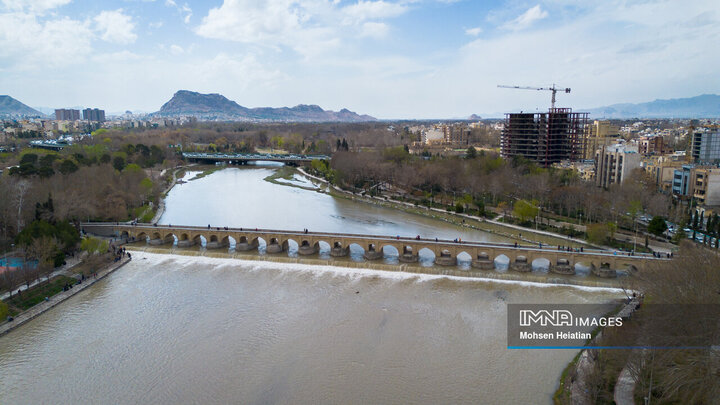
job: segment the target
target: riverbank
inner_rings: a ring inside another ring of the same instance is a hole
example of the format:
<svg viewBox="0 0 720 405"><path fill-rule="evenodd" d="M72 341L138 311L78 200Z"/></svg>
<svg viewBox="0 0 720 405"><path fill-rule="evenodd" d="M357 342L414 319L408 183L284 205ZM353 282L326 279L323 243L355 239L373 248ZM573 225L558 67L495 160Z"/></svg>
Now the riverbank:
<svg viewBox="0 0 720 405"><path fill-rule="evenodd" d="M593 404L597 398L593 398L592 392L597 391L598 375L598 349L593 346L602 346L603 331L608 327L598 327L593 333L593 337L585 345L592 347L583 349L567 366L561 375L558 387L553 397L553 402L558 405L570 403L575 404ZM634 381L630 378L628 369L624 366L617 376L618 383L614 388L614 398L616 404L623 405L633 404L632 393L634 389ZM620 317L625 321L629 320L632 315L640 306L640 299L634 297L604 316ZM603 370L605 374L610 370Z"/></svg>
<svg viewBox="0 0 720 405"><path fill-rule="evenodd" d="M605 288L618 289L622 287L621 279L604 279L590 275L586 277L573 276L563 277L549 273L533 273L499 272L492 270L462 269L454 267L447 267L437 266L425 267L420 265L403 263L393 264L364 261L341 261L330 259L265 255L214 250L185 249L172 247L156 247L133 245L126 245L126 249L130 251L159 254L168 254L238 260L243 261L259 261L329 267L345 270L361 271L363 270L447 277L458 279L481 280L503 282L526 283L538 286L563 285L584 288Z"/></svg>
<svg viewBox="0 0 720 405"><path fill-rule="evenodd" d="M130 259L123 259L125 260L110 265L99 271L96 277L86 279L84 283L76 285L72 288L66 291L61 292L49 298L48 300L38 304L16 316L13 321L6 321L0 325L0 336L1 336L21 326L54 307L71 297L96 283L98 281L104 278L116 270L122 267L130 261Z"/></svg>
<svg viewBox="0 0 720 405"><path fill-rule="evenodd" d="M329 189L328 193L336 197L343 198L396 209L465 227L490 233L510 239L535 244L542 243L548 245L556 245L569 246L574 248L588 246L600 249L606 249L607 247L592 244L586 241L546 231L532 229L475 216L450 212L441 209L415 205L410 203L370 196L359 195L332 185L326 180L310 174L301 168L297 169L302 175L326 185ZM526 237L533 234L532 238Z"/></svg>

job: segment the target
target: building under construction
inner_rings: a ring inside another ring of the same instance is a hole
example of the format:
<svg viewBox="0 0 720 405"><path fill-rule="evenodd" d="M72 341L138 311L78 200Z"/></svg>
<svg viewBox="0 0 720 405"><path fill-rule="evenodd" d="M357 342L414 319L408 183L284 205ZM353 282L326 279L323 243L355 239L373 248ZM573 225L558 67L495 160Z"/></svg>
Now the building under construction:
<svg viewBox="0 0 720 405"><path fill-rule="evenodd" d="M504 158L522 157L535 162L542 166L546 167L564 160L576 161L583 158L588 120L588 113L573 113L571 108L551 108L548 113L507 113L501 140L501 153Z"/></svg>

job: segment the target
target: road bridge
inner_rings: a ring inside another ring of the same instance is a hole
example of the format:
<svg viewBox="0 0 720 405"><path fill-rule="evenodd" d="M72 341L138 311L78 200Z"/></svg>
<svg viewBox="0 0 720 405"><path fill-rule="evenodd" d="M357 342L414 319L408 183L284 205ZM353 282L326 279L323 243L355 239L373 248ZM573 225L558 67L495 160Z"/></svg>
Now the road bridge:
<svg viewBox="0 0 720 405"><path fill-rule="evenodd" d="M289 154L272 154L250 153L233 153L229 154L223 153L207 153L183 152L183 157L189 161L197 162L210 163L225 162L231 164L247 164L248 162L263 161L281 162L290 165L296 165L309 163L313 160L328 160L331 158L326 155L311 155Z"/></svg>
<svg viewBox="0 0 720 405"><path fill-rule="evenodd" d="M550 272L569 275L575 274L575 264L587 265L596 276L608 278L616 277L616 270L636 271L650 263L671 260L647 254L630 255L626 253L587 249L569 251L547 246L535 246L495 243L430 239L415 237L390 236L241 228L111 223L82 223L82 229L88 233L118 238L127 243L146 243L150 245L176 245L180 248L202 246L207 249L228 249L232 246L237 251L257 251L261 245L265 245L266 254L287 254L292 241L298 246L298 254L302 256L319 254L321 243L330 246L330 257L348 257L351 245L356 245L364 251L365 260L380 260L388 254L391 247L397 250L399 262L410 263L419 261L419 251L428 250L435 256L434 264L442 266L457 266L457 256L465 253L472 258L471 267L490 271L496 268L496 259L505 256L509 261L509 269L520 272L530 272L534 261L547 264Z"/></svg>

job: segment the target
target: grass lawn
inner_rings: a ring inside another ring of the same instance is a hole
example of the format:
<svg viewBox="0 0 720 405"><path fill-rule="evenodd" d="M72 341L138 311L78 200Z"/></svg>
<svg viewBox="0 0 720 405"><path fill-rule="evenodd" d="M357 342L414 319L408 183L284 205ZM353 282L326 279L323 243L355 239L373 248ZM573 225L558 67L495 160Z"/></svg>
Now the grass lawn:
<svg viewBox="0 0 720 405"><path fill-rule="evenodd" d="M63 287L66 283L72 285L76 283L76 279L69 277L60 275L51 279L50 282L43 282L31 288L4 301L9 306L11 315L15 315L20 312L26 310L43 301L44 301L45 297L51 297L63 290Z"/></svg>

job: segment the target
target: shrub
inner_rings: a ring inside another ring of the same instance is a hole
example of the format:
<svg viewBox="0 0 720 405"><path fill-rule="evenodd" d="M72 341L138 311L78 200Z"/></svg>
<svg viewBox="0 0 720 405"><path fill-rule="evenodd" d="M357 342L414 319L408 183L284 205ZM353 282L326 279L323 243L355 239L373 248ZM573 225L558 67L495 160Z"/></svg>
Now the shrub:
<svg viewBox="0 0 720 405"><path fill-rule="evenodd" d="M81 242L81 249L91 254L95 254L102 253L106 252L108 248L108 242L96 238L90 237L85 237Z"/></svg>

